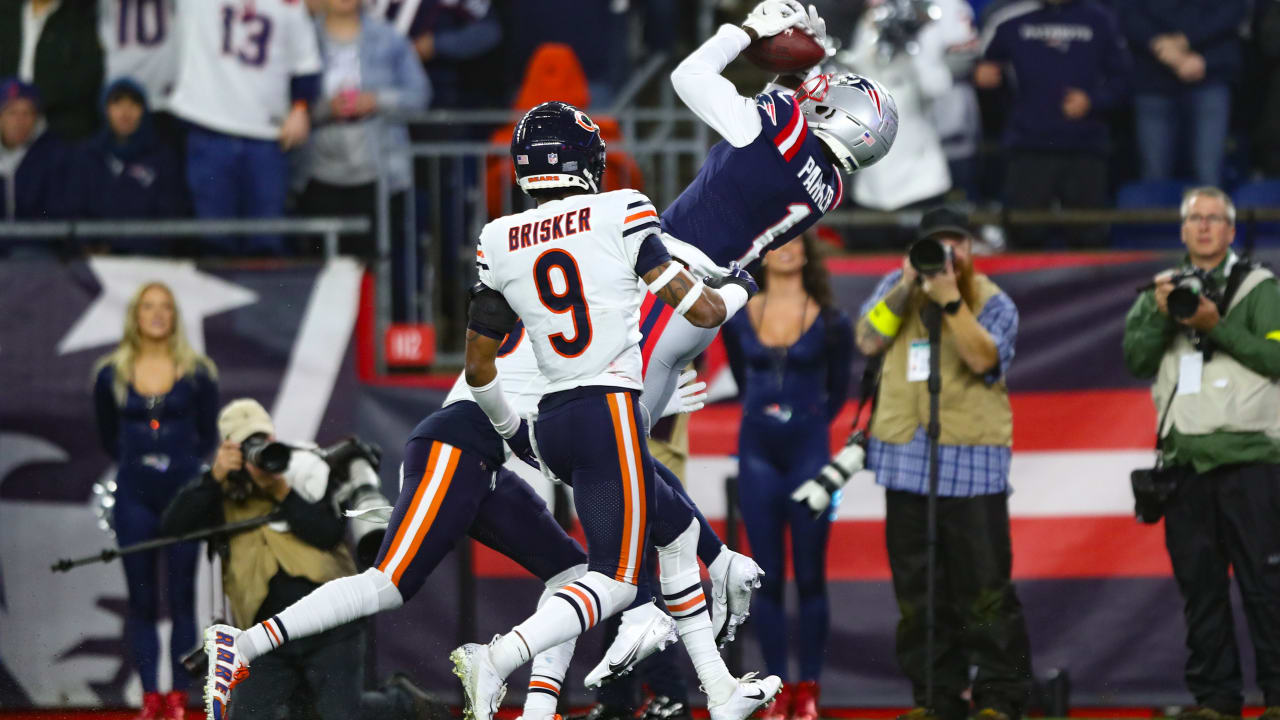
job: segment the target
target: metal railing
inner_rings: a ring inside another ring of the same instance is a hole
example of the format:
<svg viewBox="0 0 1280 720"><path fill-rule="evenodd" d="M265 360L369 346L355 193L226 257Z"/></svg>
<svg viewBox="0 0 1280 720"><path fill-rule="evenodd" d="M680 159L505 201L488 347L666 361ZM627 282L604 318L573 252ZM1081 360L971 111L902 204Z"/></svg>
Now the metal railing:
<svg viewBox="0 0 1280 720"><path fill-rule="evenodd" d="M0 241L37 239L48 240L108 239L120 237L166 239L220 236L278 235L289 236L318 236L322 238L325 255L330 257L337 254L340 235L370 232L371 224L367 218L337 217L314 218L228 219L81 220L51 221L0 221Z"/></svg>

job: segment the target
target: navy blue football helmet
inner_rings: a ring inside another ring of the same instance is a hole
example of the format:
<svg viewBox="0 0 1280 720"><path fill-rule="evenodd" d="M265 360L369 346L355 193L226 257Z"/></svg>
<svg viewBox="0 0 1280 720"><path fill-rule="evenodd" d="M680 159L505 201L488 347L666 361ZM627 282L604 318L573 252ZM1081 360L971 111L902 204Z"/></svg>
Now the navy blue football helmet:
<svg viewBox="0 0 1280 720"><path fill-rule="evenodd" d="M511 153L518 185L523 191L564 187L579 187L594 193L599 192L605 165L605 144L601 137L599 128L585 113L564 102L553 101L538 105L526 113L514 130L511 146Z"/></svg>

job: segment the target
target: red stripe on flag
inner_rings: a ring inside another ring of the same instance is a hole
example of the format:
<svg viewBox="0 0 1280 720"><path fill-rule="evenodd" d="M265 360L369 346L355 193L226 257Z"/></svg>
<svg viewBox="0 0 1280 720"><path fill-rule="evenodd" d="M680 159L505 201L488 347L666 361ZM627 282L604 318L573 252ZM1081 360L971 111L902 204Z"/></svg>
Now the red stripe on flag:
<svg viewBox="0 0 1280 720"><path fill-rule="evenodd" d="M1020 580L1125 577L1170 577L1172 573L1164 543L1163 527L1138 524L1133 518L1122 516L1012 518L1013 577ZM838 521L832 525L826 565L829 579L840 581L889 581L891 577L885 545L884 522L877 520ZM529 577L528 573L511 560L478 543L474 543L474 570L481 577ZM725 539L725 521L712 519L712 526ZM739 551L751 554L744 530L739 540ZM570 534L583 541L581 529L576 526ZM792 557L788 544L784 557ZM789 566L787 578L794 578Z"/></svg>
<svg viewBox="0 0 1280 720"><path fill-rule="evenodd" d="M1144 389L1010 393L1014 422L1014 451L1125 450L1153 447L1156 417L1149 391ZM741 422L741 406L736 403L716 403L690 416L690 453L698 455L736 455L739 426ZM850 401L830 426L830 446L833 452L843 445L851 428L856 403Z"/></svg>
<svg viewBox="0 0 1280 720"><path fill-rule="evenodd" d="M1131 251L1127 252L1071 252L1019 254L974 257L975 267L981 273L996 274L1033 271L1045 269L1095 266L1147 261L1169 256L1170 253L1151 251ZM834 274L881 276L902 267L902 255L881 255L877 254L830 258L826 261L829 271Z"/></svg>

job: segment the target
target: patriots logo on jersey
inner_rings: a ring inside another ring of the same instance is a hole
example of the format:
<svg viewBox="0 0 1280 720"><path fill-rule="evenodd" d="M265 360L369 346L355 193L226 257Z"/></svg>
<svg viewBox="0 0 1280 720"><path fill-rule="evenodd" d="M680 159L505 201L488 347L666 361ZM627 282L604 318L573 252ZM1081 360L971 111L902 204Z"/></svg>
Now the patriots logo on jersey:
<svg viewBox="0 0 1280 720"><path fill-rule="evenodd" d="M768 115L773 125L777 125L776 109L772 95L765 94L758 97L757 105Z"/></svg>

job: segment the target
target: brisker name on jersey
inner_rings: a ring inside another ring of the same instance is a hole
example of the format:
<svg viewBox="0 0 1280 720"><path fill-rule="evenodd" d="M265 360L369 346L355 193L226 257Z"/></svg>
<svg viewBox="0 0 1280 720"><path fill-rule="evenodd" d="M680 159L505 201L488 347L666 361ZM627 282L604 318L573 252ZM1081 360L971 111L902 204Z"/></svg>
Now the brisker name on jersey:
<svg viewBox="0 0 1280 720"><path fill-rule="evenodd" d="M508 232L509 252L583 232L590 231L590 207L585 207L557 215L539 222L527 223L511 227Z"/></svg>

